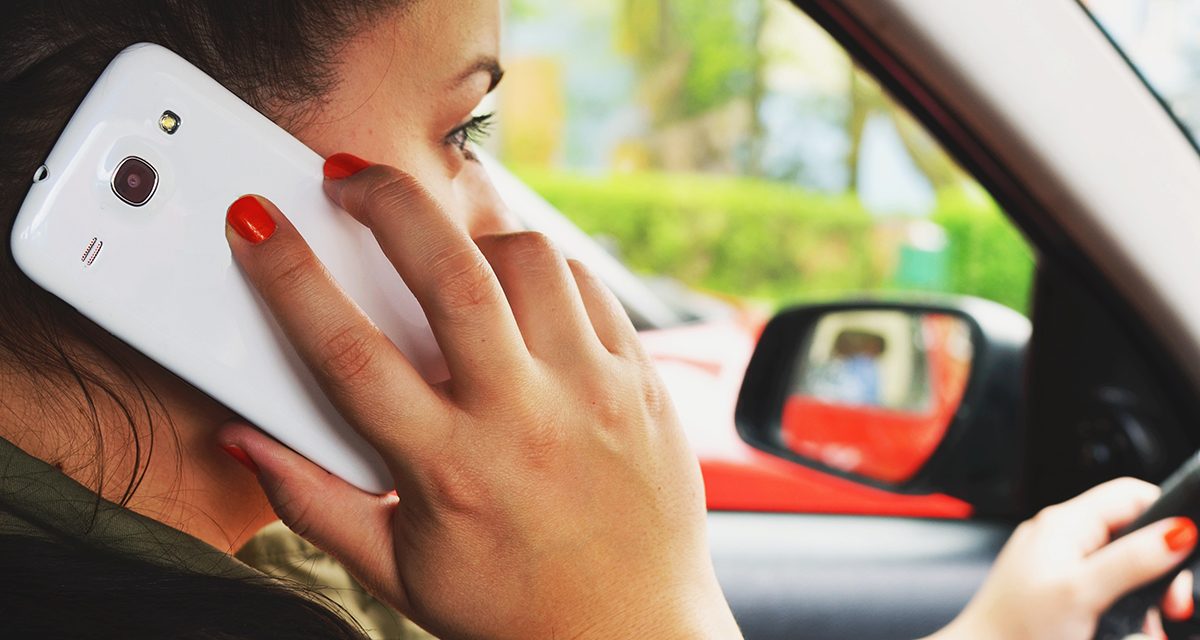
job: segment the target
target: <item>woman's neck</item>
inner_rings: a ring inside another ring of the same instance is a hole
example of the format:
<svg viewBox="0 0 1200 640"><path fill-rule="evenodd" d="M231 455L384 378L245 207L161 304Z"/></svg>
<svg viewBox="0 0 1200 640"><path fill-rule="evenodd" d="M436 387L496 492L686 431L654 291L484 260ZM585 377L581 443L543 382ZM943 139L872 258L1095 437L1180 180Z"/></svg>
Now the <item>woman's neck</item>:
<svg viewBox="0 0 1200 640"><path fill-rule="evenodd" d="M223 551L234 552L275 517L253 476L218 448L213 436L217 426L233 416L228 410L169 373L139 357L134 364L144 385L140 393L129 381L111 382L117 376L109 376L103 387L90 383L87 395L72 376L59 379L34 378L23 369L0 366L0 435L31 455L53 465L103 497L198 538ZM112 397L124 398L125 408Z"/></svg>

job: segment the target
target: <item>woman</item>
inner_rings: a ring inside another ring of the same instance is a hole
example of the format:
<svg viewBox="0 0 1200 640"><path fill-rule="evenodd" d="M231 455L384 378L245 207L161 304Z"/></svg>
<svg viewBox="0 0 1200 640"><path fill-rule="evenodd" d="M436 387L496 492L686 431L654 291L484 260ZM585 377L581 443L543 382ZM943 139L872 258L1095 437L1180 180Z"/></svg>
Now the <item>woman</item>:
<svg viewBox="0 0 1200 640"><path fill-rule="evenodd" d="M344 416L383 454L397 480L396 496L365 495L233 418L230 412L96 328L23 278L6 255L0 267L0 437L0 569L7 577L0 610L8 634L57 637L355 637L357 632L327 607L228 559L253 533L277 517L340 560L375 595L442 637L738 638L708 558L700 477L660 383L617 302L582 265L565 261L539 234L516 233L468 145L485 123L471 112L498 81L499 4L494 0L114 2L38 0L10 7L0 29L0 212L10 225L31 175L95 77L117 51L134 42L153 41L177 51L325 155L328 195L371 230L425 309L452 370L450 382L430 388L331 282L284 214L264 199L248 195L228 207L226 231L234 256ZM1123 480L1094 490L1019 528L987 585L943 637L1088 638L1098 616L1117 596L1167 571L1195 545L1196 529L1189 521L1164 521L1105 547L1109 535L1155 498L1154 486ZM1164 609L1177 618L1190 614L1189 585L1179 581Z"/></svg>

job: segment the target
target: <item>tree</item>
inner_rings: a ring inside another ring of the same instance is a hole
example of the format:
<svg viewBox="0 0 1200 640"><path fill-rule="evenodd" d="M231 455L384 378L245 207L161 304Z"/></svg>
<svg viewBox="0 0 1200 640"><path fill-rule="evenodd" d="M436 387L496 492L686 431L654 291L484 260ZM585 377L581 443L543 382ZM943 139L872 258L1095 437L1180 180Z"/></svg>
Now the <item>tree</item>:
<svg viewBox="0 0 1200 640"><path fill-rule="evenodd" d="M619 49L632 58L641 78L640 96L650 111L652 126L659 129L689 121L739 100L750 101L745 168L750 173L758 172L757 138L762 132L758 117L758 105L764 94L761 79L762 57L757 46L765 15L765 0L709 0L705 2L686 0L622 0L618 17L617 42Z"/></svg>
<svg viewBox="0 0 1200 640"><path fill-rule="evenodd" d="M851 66L850 106L846 127L850 143L847 155L847 163L850 181L849 190L856 193L858 189L859 167L863 137L867 123L873 115L882 115L891 121L913 164L926 178L935 192L940 194L944 190L961 186L970 179L945 152L934 138L927 133L923 126L885 94L879 85L861 70Z"/></svg>

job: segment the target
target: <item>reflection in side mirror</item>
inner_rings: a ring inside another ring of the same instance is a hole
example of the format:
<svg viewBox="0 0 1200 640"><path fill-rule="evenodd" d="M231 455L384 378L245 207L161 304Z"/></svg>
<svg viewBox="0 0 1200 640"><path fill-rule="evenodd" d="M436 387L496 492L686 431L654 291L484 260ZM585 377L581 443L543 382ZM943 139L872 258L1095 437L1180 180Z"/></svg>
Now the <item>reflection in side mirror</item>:
<svg viewBox="0 0 1200 640"><path fill-rule="evenodd" d="M898 310L835 311L820 318L800 346L782 410L781 435L784 444L795 453L832 468L888 483L901 483L912 477L925 463L941 441L960 404L970 373L973 350L969 325L959 317L938 313L921 313Z"/></svg>
<svg viewBox="0 0 1200 640"><path fill-rule="evenodd" d="M978 515L1009 515L1016 509L1021 438L1021 373L1032 327L1025 316L995 303L966 296L913 303L867 300L800 306L780 312L765 326L745 374L735 414L739 434L749 444L772 455L828 474L889 491L914 494L942 493L971 503Z"/></svg>

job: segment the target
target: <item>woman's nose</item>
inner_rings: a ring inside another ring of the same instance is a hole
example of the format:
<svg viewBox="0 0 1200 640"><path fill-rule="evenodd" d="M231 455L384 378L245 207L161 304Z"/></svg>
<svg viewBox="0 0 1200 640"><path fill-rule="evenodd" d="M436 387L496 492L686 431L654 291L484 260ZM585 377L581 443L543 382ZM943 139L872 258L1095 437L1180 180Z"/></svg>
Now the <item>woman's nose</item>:
<svg viewBox="0 0 1200 640"><path fill-rule="evenodd" d="M467 228L470 235L476 237L493 234L520 231L523 227L515 216L508 208L482 167L478 167L476 170L464 173L458 182L460 200L468 211Z"/></svg>

